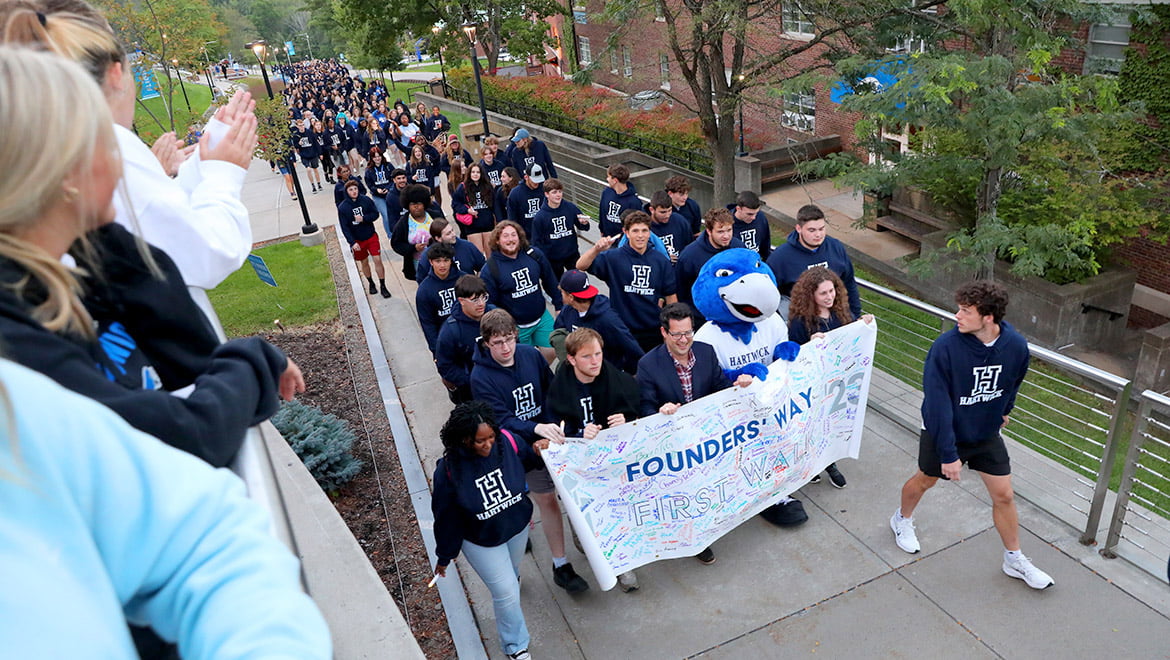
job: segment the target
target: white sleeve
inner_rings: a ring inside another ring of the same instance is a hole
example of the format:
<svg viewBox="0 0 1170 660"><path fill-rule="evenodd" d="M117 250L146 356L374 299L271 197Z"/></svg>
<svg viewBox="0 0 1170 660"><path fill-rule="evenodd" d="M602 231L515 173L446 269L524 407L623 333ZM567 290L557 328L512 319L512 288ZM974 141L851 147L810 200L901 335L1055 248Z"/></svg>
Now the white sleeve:
<svg viewBox="0 0 1170 660"><path fill-rule="evenodd" d="M247 170L223 161L198 161L181 168L184 179L191 186L189 191L178 181L167 176L150 149L128 130L118 126L116 130L122 154L124 194L115 195L116 221L168 254L178 267L187 285L212 289L242 265L251 249L252 238L248 212L239 197Z"/></svg>

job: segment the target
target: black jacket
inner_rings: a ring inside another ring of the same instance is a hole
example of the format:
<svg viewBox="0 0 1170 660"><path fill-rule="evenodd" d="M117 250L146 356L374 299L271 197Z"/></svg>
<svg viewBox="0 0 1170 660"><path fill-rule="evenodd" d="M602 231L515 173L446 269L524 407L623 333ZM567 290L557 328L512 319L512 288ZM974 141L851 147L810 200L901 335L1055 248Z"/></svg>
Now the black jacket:
<svg viewBox="0 0 1170 660"><path fill-rule="evenodd" d="M576 377L573 366L566 361L560 365L549 388L546 405L554 421L564 421L564 433L569 437L580 437L586 424L593 423L608 429L607 419L614 414L622 413L628 423L638 417L640 395L638 385L634 378L606 362L597 378L590 384L581 383Z"/></svg>

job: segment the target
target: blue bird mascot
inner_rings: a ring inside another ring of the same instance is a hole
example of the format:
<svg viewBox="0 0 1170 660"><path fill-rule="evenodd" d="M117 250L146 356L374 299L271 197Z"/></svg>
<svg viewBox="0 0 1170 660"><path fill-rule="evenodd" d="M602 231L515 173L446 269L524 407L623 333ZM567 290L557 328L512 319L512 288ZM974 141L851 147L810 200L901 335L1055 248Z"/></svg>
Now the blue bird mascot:
<svg viewBox="0 0 1170 660"><path fill-rule="evenodd" d="M695 333L695 340L712 346L727 377L733 382L744 373L761 380L767 379L767 366L777 359L793 361L799 352L799 345L788 341L787 326L777 312L780 302L780 296L772 270L761 261L757 252L742 248L732 248L720 252L711 257L701 269L692 290L695 306L708 321ZM764 519L777 526L790 527L802 524L808 517L800 500L785 498L760 514Z"/></svg>

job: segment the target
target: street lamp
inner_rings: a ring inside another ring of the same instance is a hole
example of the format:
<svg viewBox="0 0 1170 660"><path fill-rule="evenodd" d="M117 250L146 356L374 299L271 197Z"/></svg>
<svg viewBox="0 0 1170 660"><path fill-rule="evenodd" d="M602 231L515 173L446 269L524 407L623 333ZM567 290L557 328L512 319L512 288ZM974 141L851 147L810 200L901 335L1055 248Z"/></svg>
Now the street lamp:
<svg viewBox="0 0 1170 660"><path fill-rule="evenodd" d="M171 60L176 74L179 77L181 89L184 96L185 103L188 109L188 113L192 111L189 103L189 99L185 89L185 85L179 67L178 58Z"/></svg>
<svg viewBox="0 0 1170 660"><path fill-rule="evenodd" d="M307 47L309 53L310 59L315 59L312 54L311 43L307 32L303 33L298 33L298 36L302 36L305 37Z"/></svg>
<svg viewBox="0 0 1170 660"><path fill-rule="evenodd" d="M746 156L747 152L745 148L744 135L744 100L741 92L738 99L739 123L739 151L738 156ZM742 90L743 84L745 77L743 73L737 76L740 90Z"/></svg>
<svg viewBox="0 0 1170 660"><path fill-rule="evenodd" d="M445 70L441 45L439 45L437 49L440 62L441 73L441 77L445 88L446 87ZM432 31L436 38L437 38L441 31L440 26L433 26Z"/></svg>
<svg viewBox="0 0 1170 660"><path fill-rule="evenodd" d="M209 89L212 95L213 99L217 96L217 91L214 85L211 72L212 68L208 51L206 46L218 43L217 40L203 42L203 50L207 67L205 71L205 75Z"/></svg>
<svg viewBox="0 0 1170 660"><path fill-rule="evenodd" d="M483 138L486 138L490 133L487 116L482 84L480 67L476 51L476 25L468 20L461 26L468 38L470 43L471 56L477 89L483 129Z"/></svg>
<svg viewBox="0 0 1170 660"><path fill-rule="evenodd" d="M318 232L318 227L311 221L291 150L285 162L292 178L303 219L302 233L307 235ZM245 48L251 49L258 59L269 100L275 99L265 65L266 43L262 40L258 41L246 44Z"/></svg>

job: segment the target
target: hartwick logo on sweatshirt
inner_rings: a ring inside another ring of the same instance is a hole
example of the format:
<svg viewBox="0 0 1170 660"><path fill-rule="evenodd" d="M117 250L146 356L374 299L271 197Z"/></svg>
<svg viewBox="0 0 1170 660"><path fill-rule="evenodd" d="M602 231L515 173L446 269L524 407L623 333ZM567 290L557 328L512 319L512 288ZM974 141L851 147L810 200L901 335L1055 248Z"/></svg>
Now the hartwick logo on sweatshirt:
<svg viewBox="0 0 1170 660"><path fill-rule="evenodd" d="M973 370L974 384L970 396L960 398L959 404L963 406L974 405L1002 397L1003 390L998 388L998 379L1002 371L1002 365L974 366Z"/></svg>

